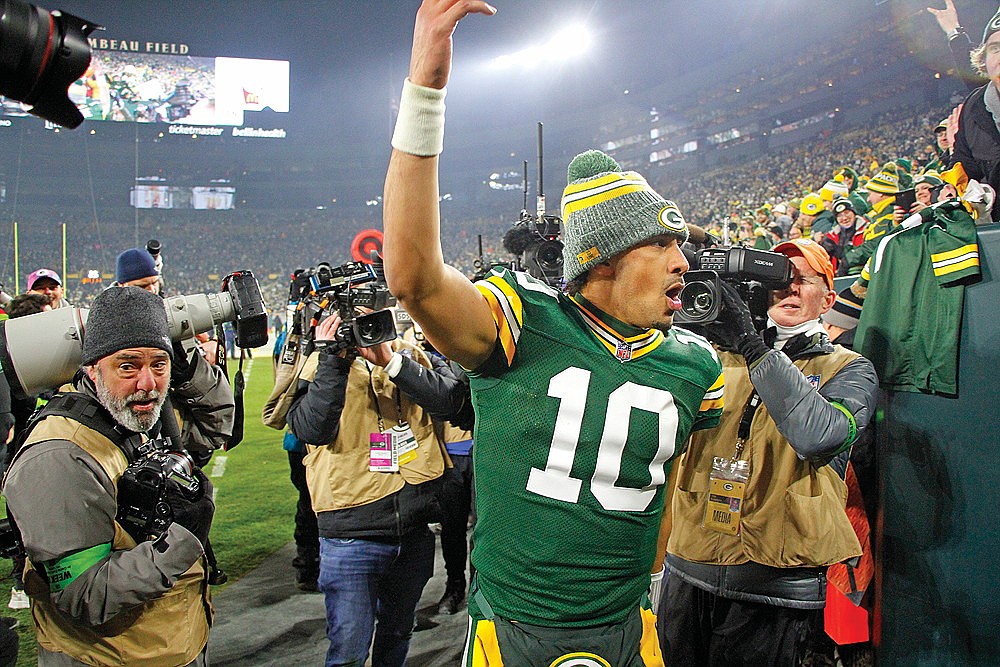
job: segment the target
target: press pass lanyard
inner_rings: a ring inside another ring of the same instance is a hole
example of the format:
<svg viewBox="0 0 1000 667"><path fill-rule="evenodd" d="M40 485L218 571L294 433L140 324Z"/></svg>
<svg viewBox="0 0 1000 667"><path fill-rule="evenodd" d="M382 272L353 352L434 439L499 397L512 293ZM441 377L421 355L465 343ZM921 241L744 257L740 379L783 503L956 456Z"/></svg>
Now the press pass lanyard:
<svg viewBox="0 0 1000 667"><path fill-rule="evenodd" d="M365 365L369 375L368 390L373 400L378 422L378 432L370 434L370 448L369 471L374 472L399 472L399 466L408 463L417 457L418 444L412 431L404 419L398 386L393 393L397 413L396 424L387 431L381 411L377 393L374 387L374 380L371 366L365 359Z"/></svg>
<svg viewBox="0 0 1000 667"><path fill-rule="evenodd" d="M739 424L735 452L731 458L714 457L710 477L709 494L703 524L704 528L730 535L739 535L746 486L749 478L749 460L741 458L747 444L754 415L762 400L754 390L746 402Z"/></svg>

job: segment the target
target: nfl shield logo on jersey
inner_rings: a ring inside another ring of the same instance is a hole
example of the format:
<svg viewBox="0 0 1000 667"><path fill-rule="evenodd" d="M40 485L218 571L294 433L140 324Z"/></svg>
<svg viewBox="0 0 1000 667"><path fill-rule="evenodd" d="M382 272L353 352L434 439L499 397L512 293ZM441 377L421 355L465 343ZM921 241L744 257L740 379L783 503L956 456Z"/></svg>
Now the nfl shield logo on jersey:
<svg viewBox="0 0 1000 667"><path fill-rule="evenodd" d="M624 341L620 341L617 343L616 356L621 362L629 361L632 356L632 349L630 344Z"/></svg>
<svg viewBox="0 0 1000 667"><path fill-rule="evenodd" d="M813 375L806 375L807 380L815 389L819 390L821 376L817 374Z"/></svg>

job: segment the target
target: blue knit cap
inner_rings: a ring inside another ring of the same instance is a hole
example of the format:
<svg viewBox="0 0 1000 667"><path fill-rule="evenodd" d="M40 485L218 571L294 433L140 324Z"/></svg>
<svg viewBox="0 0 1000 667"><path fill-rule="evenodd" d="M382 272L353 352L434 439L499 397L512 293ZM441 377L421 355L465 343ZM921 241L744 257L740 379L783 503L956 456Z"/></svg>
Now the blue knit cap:
<svg viewBox="0 0 1000 667"><path fill-rule="evenodd" d="M123 285L131 281L158 275L155 266L154 258L143 248L131 248L118 255L116 263L116 281Z"/></svg>

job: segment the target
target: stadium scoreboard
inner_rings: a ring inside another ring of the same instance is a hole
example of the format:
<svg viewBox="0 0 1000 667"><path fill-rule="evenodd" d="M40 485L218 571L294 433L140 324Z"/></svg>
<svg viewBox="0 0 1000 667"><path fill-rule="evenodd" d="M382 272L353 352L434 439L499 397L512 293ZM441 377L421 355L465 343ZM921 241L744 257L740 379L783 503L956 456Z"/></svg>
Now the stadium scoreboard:
<svg viewBox="0 0 1000 667"><path fill-rule="evenodd" d="M203 57L192 55L187 44L99 38L91 38L92 55L90 66L82 77L69 86L68 94L86 120L138 123L167 126L159 132L170 135L280 139L286 136L285 128L261 124L258 113L267 110L280 114L289 112L289 61L224 57ZM25 118L25 122L45 122L29 116L26 105L0 96L0 128L13 126L12 119Z"/></svg>

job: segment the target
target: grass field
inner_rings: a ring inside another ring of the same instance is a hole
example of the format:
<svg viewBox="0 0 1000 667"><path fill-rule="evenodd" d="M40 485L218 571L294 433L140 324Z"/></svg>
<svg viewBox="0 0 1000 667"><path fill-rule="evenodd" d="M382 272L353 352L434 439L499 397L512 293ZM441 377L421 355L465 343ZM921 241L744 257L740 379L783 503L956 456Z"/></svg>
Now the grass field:
<svg viewBox="0 0 1000 667"><path fill-rule="evenodd" d="M288 478L287 457L281 446L282 433L262 425L260 418L261 408L272 386L273 375L269 351L261 348L249 363L245 362L244 371L248 376L245 403L245 438L238 447L228 452L218 451L205 469L217 490L217 507L211 532L211 539L219 564L229 575L229 585L257 566L266 558L292 539L296 493ZM1 615L19 618L20 651L17 667L35 665L37 653L29 610L14 611L6 608L10 586L10 561L4 559L0 564L0 574L5 585L0 590ZM236 362L230 361L230 371L235 372Z"/></svg>

